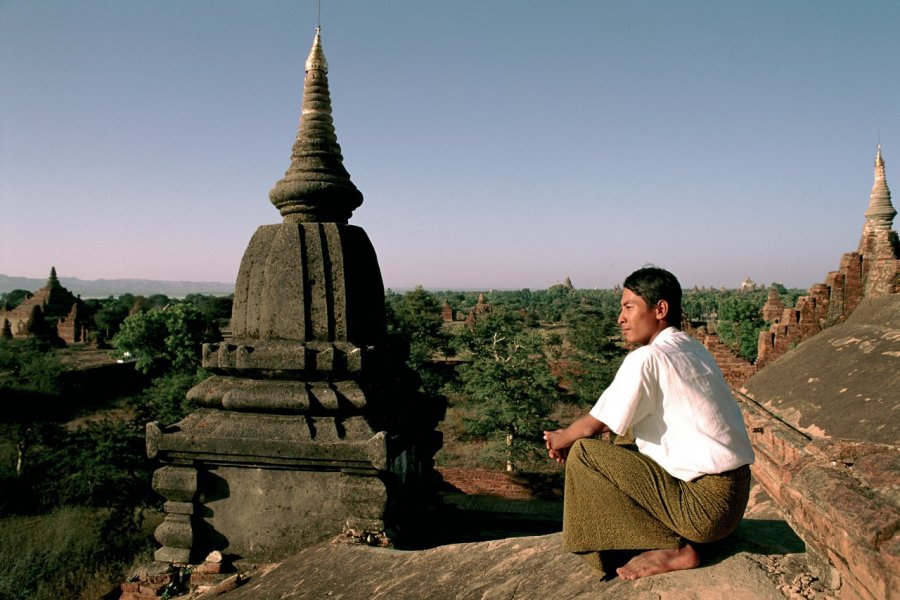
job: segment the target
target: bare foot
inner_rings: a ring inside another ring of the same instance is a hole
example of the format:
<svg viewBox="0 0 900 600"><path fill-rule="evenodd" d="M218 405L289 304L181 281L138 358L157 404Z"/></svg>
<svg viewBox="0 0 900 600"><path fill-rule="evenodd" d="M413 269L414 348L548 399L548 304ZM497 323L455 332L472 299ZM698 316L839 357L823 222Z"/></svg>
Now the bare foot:
<svg viewBox="0 0 900 600"><path fill-rule="evenodd" d="M682 548L649 550L633 558L622 567L617 569L617 574L621 579L630 580L676 570L691 569L697 567L700 562L699 556L692 546L686 545Z"/></svg>

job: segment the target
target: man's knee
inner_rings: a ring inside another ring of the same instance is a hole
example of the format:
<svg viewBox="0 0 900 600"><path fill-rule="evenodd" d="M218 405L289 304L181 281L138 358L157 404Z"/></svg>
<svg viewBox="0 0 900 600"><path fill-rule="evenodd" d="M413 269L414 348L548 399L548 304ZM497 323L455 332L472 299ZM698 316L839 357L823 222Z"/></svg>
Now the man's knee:
<svg viewBox="0 0 900 600"><path fill-rule="evenodd" d="M736 530L739 523L732 520L723 520L718 522L714 521L710 522L692 523L687 531L680 532L685 538L693 542L700 543L713 543L725 538Z"/></svg>
<svg viewBox="0 0 900 600"><path fill-rule="evenodd" d="M576 469L575 464L577 463L579 467L583 465L585 461L585 449L581 439L575 441L569 450L566 460L566 474L572 473L572 469Z"/></svg>
<svg viewBox="0 0 900 600"><path fill-rule="evenodd" d="M596 440L587 438L589 439L577 439L570 448L569 454L567 460L575 460L587 464L593 464L597 457L594 443Z"/></svg>
<svg viewBox="0 0 900 600"><path fill-rule="evenodd" d="M575 454L581 455L584 451L584 439L577 439L573 444L570 449L570 455Z"/></svg>

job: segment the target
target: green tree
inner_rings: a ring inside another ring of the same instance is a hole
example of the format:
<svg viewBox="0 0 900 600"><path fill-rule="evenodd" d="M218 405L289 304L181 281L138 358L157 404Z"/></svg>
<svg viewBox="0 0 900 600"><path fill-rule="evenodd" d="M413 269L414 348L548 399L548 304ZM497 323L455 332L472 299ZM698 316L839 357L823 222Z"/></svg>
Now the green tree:
<svg viewBox="0 0 900 600"><path fill-rule="evenodd" d="M156 308L163 308L169 305L172 301L169 297L164 294L153 294L147 297L140 310L148 310Z"/></svg>
<svg viewBox="0 0 900 600"><path fill-rule="evenodd" d="M457 341L471 357L471 361L461 365L458 369L462 390L468 398L474 416L466 420L466 427L469 434L503 444L507 470L512 471L522 459L542 454L541 434L543 430L555 428L557 424L549 420L550 411L562 395L550 370L545 349L545 341L539 331L526 328L518 312L497 310L477 321L474 331L466 330Z"/></svg>
<svg viewBox="0 0 900 600"><path fill-rule="evenodd" d="M441 313L441 305L435 297L418 285L414 290L401 295L391 294L386 299L386 318L388 335L409 342L409 367L416 369L431 361L435 353L445 353L448 347L448 337L443 331L443 321Z"/></svg>
<svg viewBox="0 0 900 600"><path fill-rule="evenodd" d="M612 381L625 355L625 351L618 342L620 338L617 326L615 313L610 314L588 303L583 303L566 315L568 338L572 351L569 357L567 376L571 383L573 392L582 404L592 404Z"/></svg>
<svg viewBox="0 0 900 600"><path fill-rule="evenodd" d="M407 374L416 380L414 387L419 388L429 399L443 399L442 389L447 378L443 371L436 368L435 358L444 356L451 352L448 335L444 330L440 304L436 297L419 286L414 290L402 295L390 292L386 296L385 309L389 351L394 360L402 363L408 369Z"/></svg>
<svg viewBox="0 0 900 600"><path fill-rule="evenodd" d="M203 312L192 303L178 303L132 315L126 319L113 343L118 352L135 358L135 368L152 377L150 385L133 403L136 422L142 427L147 421L158 421L162 423L172 423L186 416L194 406L186 398L187 391L208 375L200 368L201 344L218 340L222 338L213 314Z"/></svg>
<svg viewBox="0 0 900 600"><path fill-rule="evenodd" d="M149 466L144 456L143 427L138 428L128 421L103 420L98 422L90 421L72 430L67 430L52 444L48 444L47 452L37 486L38 494L48 509L64 505L76 505L111 508L128 507L133 508L147 499L148 493L146 484L149 480Z"/></svg>
<svg viewBox="0 0 900 600"><path fill-rule="evenodd" d="M740 356L752 362L757 358L759 332L766 327L760 312L764 300L747 298L740 295L733 295L719 302L717 331L720 339Z"/></svg>
<svg viewBox="0 0 900 600"><path fill-rule="evenodd" d="M110 297L103 300L88 300L87 303L93 315L94 325L93 329L100 340L104 341L112 339L118 331L124 321L132 312L135 302L135 298L131 293L122 295L117 298Z"/></svg>
<svg viewBox="0 0 900 600"><path fill-rule="evenodd" d="M188 294L184 299L185 303L193 305L197 307L208 321L217 323L220 328L227 326L231 317L233 305L233 295L222 296L218 296L202 294Z"/></svg>
<svg viewBox="0 0 900 600"><path fill-rule="evenodd" d="M142 393L133 404L135 422L142 427L148 422L155 421L165 424L175 423L185 417L195 406L186 397L188 391L203 380L208 374L201 369L197 369L193 372L172 372L161 375L153 379L150 384Z"/></svg>
<svg viewBox="0 0 900 600"><path fill-rule="evenodd" d="M539 320L545 323L557 323L561 321L565 313L576 305L580 300L581 296L575 291L558 284L544 290L540 290L536 291L531 294L532 306Z"/></svg>
<svg viewBox="0 0 900 600"><path fill-rule="evenodd" d="M42 442L48 431L47 416L57 413L61 400L61 377L64 370L54 349L45 342L35 339L19 340L0 340L0 434L15 446L16 456L15 474L18 478L24 476L30 448Z"/></svg>
<svg viewBox="0 0 900 600"><path fill-rule="evenodd" d="M118 333L113 339L113 345L121 355L128 355L136 360L136 368L146 374L156 376L169 371L194 373L198 367L202 344L218 340L221 336L216 324L207 320L196 306L182 303L133 314L124 321Z"/></svg>

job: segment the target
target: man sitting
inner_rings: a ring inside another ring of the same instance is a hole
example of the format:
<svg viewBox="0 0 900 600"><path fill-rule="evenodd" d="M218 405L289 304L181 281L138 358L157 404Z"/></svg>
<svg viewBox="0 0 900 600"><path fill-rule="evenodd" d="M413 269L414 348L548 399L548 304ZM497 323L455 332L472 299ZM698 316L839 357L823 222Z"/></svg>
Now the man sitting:
<svg viewBox="0 0 900 600"><path fill-rule="evenodd" d="M550 458L566 463L563 533L564 548L581 555L605 577L613 551L643 550L616 571L620 578L629 579L699 566L700 558L692 544L716 541L733 532L741 520L749 497L750 469L754 456L740 410L717 364L701 343L680 331L682 290L675 276L660 268L646 267L634 272L625 280L618 323L625 341L641 346L627 355L612 384L604 391L590 412L563 429L543 433ZM623 437L630 430L635 444L612 443L595 437L608 431Z"/></svg>

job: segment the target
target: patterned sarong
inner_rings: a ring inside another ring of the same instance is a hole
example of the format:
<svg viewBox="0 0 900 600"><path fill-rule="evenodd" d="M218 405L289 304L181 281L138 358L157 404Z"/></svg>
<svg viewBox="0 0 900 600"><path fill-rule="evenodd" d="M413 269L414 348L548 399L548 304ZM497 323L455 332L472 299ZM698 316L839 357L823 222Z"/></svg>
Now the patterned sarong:
<svg viewBox="0 0 900 600"><path fill-rule="evenodd" d="M750 469L746 466L721 474L702 476L688 483L673 477L653 460L639 453L635 447L614 444L598 439L581 439L571 447L566 463L563 527L563 542L565 550L580 554L595 568L605 574L602 551L663 549L683 546L685 542L706 543L722 539L736 529L743 515L749 497Z"/></svg>

